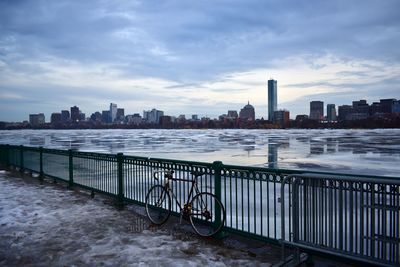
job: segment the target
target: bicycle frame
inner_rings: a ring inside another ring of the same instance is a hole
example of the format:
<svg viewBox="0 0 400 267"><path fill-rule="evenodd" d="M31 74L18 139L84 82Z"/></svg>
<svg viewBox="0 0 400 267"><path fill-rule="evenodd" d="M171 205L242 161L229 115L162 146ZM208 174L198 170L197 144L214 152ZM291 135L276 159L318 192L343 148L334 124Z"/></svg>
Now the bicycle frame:
<svg viewBox="0 0 400 267"><path fill-rule="evenodd" d="M164 187L168 193L175 201L175 202L178 206L181 212L184 210L184 205L182 208L181 202L180 202L170 186L170 181L177 181L186 182L190 182L192 183L187 200L186 201L184 204L189 203L189 202L192 198L192 196L198 194L202 192L198 189L197 182L197 177L193 179L169 178L167 178L167 182L164 185Z"/></svg>

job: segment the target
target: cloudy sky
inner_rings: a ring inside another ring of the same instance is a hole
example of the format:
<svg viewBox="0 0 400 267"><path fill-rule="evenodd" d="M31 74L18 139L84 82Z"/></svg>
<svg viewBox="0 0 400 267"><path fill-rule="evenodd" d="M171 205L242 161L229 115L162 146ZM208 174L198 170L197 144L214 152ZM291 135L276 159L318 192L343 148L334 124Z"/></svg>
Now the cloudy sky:
<svg viewBox="0 0 400 267"><path fill-rule="evenodd" d="M141 1L93 0L78 1L56 0L0 0L0 121L27 121L29 113L44 112L48 121L51 113L77 105L86 114L107 109L111 101L125 108L125 114L139 113L152 108L164 110L167 115L194 114L215 117L232 109L238 110L249 101L256 108L256 118L267 117L267 80L272 77L278 81L278 107L290 110L292 118L301 113L309 114L309 101L318 100L338 105L350 104L352 100L366 99L370 102L385 98L400 98L400 0L322 1L249 0L235 1L179 1L145 0Z"/></svg>

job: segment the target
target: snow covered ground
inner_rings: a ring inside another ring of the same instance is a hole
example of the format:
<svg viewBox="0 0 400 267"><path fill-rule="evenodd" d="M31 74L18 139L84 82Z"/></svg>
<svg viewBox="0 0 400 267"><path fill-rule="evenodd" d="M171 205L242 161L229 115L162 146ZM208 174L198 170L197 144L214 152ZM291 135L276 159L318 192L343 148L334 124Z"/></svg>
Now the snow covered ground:
<svg viewBox="0 0 400 267"><path fill-rule="evenodd" d="M161 228L154 228L150 227L147 219L142 215L143 211L134 212L131 206L119 212L112 204L112 200L97 195L94 199L83 193L66 189L64 185L56 185L48 183L41 185L37 179L27 177L21 178L19 174L4 171L0 171L0 266L155 266L269 266L268 257L271 251L261 251L264 256L260 257L236 246L236 250L225 244L228 242L219 242L200 239L196 236L185 231L171 229L171 225ZM271 260L276 263L276 255L271 255Z"/></svg>

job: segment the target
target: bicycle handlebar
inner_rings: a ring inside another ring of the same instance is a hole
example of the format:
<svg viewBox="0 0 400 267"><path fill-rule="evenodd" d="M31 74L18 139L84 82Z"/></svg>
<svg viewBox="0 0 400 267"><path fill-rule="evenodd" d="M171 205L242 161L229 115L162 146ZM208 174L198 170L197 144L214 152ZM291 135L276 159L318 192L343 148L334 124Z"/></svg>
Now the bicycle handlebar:
<svg viewBox="0 0 400 267"><path fill-rule="evenodd" d="M174 172L173 170L169 170L165 171L159 170L161 171L155 171L153 172L153 176L155 180L158 180L159 178L158 174L160 173L164 173L164 176L169 179L172 179L172 175Z"/></svg>

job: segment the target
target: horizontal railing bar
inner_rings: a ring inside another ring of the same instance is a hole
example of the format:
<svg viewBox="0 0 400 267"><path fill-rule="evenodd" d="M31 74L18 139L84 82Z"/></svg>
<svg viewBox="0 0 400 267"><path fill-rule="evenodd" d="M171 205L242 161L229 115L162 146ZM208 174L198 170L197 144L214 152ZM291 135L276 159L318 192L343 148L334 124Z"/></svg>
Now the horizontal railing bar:
<svg viewBox="0 0 400 267"><path fill-rule="evenodd" d="M371 205L365 204L367 205L363 205L363 207L368 208L372 208L385 210L396 211L400 211L400 207L398 206L392 206L388 205L376 204Z"/></svg>
<svg viewBox="0 0 400 267"><path fill-rule="evenodd" d="M343 181L356 182L361 182L377 184L381 184L400 185L400 178L391 177L379 176L366 176L356 175L358 176L335 174L327 174L325 175L312 172L303 172L303 173L293 176L300 178L308 178L320 180L322 179L329 180Z"/></svg>
<svg viewBox="0 0 400 267"><path fill-rule="evenodd" d="M389 243L398 244L400 244L400 238L396 238L390 237L383 235L375 234L375 237L369 237L367 236L363 237L364 239L378 241Z"/></svg>

